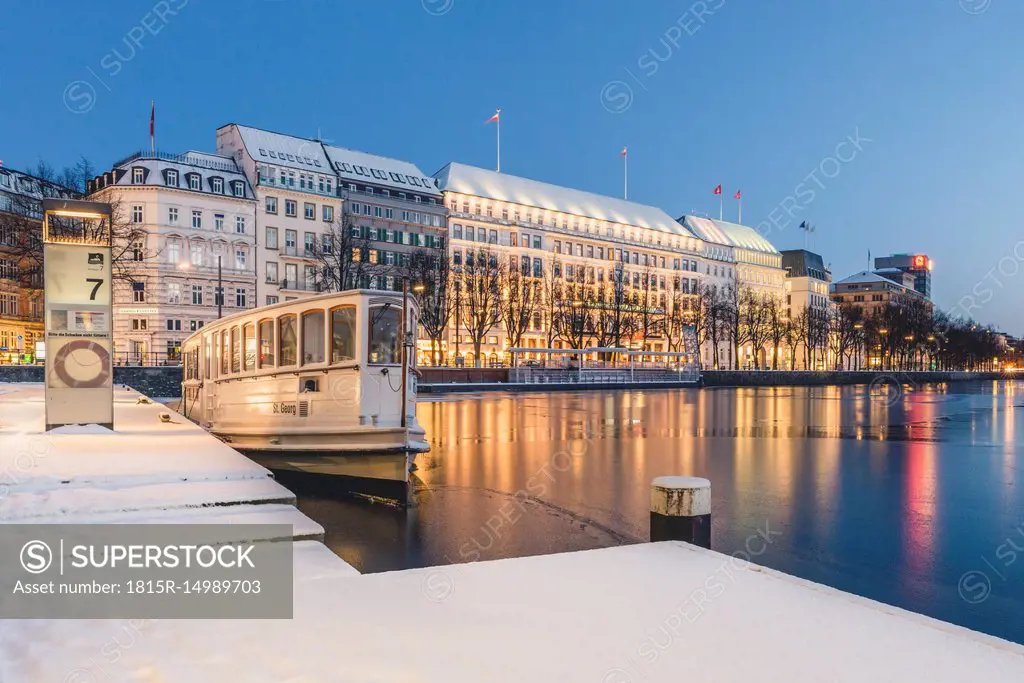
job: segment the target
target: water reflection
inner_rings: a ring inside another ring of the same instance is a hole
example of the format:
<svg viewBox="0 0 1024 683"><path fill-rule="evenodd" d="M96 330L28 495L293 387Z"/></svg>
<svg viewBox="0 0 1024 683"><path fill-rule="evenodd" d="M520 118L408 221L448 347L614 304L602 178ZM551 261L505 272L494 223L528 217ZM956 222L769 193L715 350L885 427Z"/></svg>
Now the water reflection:
<svg viewBox="0 0 1024 683"><path fill-rule="evenodd" d="M972 605L959 597L958 582L963 573L979 567L1024 519L1024 493L1016 484L1023 453L1015 439L1022 417L1020 387L1012 382L906 387L896 397L873 395L866 387L764 388L449 396L420 403L417 414L431 441L432 451L418 458L416 505L409 512L301 495L300 507L327 526L330 547L365 572L593 548L648 540L648 482L662 474L693 474L713 481L713 547L731 553L766 525L780 532L759 563L917 611L1024 642L1024 624L1017 617L1024 608L1024 563L1003 570L987 601Z"/></svg>

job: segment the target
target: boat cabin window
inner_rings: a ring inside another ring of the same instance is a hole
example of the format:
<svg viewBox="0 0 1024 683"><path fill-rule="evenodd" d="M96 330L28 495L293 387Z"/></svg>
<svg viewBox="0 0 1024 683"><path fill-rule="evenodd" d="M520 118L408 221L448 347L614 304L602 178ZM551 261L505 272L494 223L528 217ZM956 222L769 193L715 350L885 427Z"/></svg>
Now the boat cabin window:
<svg viewBox="0 0 1024 683"><path fill-rule="evenodd" d="M331 311L331 363L355 360L356 307L352 306L337 307Z"/></svg>
<svg viewBox="0 0 1024 683"><path fill-rule="evenodd" d="M273 320L264 320L259 323L259 368L273 368L275 365L275 353L274 334L275 328Z"/></svg>
<svg viewBox="0 0 1024 683"><path fill-rule="evenodd" d="M278 324L280 347L280 352L279 367L296 366L297 340L297 333L296 316L292 314L281 316L278 320Z"/></svg>
<svg viewBox="0 0 1024 683"><path fill-rule="evenodd" d="M368 362L372 364L396 364L400 362L400 308L392 305L372 307L369 312L370 325Z"/></svg>
<svg viewBox="0 0 1024 683"><path fill-rule="evenodd" d="M228 330L223 330L220 334L221 343L220 347L221 359L219 376L224 376L228 374L229 370L229 359L230 351L229 349L230 339Z"/></svg>
<svg viewBox="0 0 1024 683"><path fill-rule="evenodd" d="M244 350L243 367L243 371L252 371L255 367L256 346L255 327L253 323L246 323L243 327L243 346Z"/></svg>
<svg viewBox="0 0 1024 683"><path fill-rule="evenodd" d="M212 340L210 335L203 335L204 353L204 371L203 375L204 379L209 379L211 375Z"/></svg>
<svg viewBox="0 0 1024 683"><path fill-rule="evenodd" d="M236 373L240 372L241 367L241 349L240 330L238 326L233 326L230 331L231 337L231 348L232 352L231 359L231 372Z"/></svg>
<svg viewBox="0 0 1024 683"><path fill-rule="evenodd" d="M302 314L302 365L321 363L325 362L325 331L324 322L325 316L323 310L306 312Z"/></svg>

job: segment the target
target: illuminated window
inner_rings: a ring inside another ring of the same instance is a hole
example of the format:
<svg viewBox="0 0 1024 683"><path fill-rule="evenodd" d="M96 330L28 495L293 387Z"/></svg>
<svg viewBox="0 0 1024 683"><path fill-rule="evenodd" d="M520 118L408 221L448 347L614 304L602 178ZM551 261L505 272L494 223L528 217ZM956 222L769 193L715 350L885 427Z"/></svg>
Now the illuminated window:
<svg viewBox="0 0 1024 683"><path fill-rule="evenodd" d="M273 320L264 320L259 323L259 368L273 368L275 364L274 335L274 324Z"/></svg>

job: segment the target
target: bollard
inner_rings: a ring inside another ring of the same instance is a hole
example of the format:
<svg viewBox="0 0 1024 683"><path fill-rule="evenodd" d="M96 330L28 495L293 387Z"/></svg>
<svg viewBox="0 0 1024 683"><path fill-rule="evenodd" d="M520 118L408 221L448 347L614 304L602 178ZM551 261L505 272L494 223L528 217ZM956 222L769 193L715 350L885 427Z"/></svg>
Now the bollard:
<svg viewBox="0 0 1024 683"><path fill-rule="evenodd" d="M671 540L678 540L711 549L711 485L709 480L703 478L679 476L664 476L655 478L651 484L650 533L652 542Z"/></svg>

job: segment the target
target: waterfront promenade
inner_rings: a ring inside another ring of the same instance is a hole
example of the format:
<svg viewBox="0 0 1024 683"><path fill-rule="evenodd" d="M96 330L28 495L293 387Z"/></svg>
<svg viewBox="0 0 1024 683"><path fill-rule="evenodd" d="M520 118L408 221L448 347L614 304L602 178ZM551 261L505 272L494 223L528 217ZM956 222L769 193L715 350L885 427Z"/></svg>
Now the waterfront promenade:
<svg viewBox="0 0 1024 683"><path fill-rule="evenodd" d="M938 683L1024 680L1024 647L750 564L742 555L729 556L677 543L639 544L592 551L456 565L361 576L314 540L296 542L293 620L36 620L0 621L0 681L161 681L320 682L382 680L578 681L583 682L788 680L796 683L927 680ZM70 433L42 434L42 392L39 386L0 384L0 522L260 522L290 520L297 538L316 539L323 530L291 506L292 496L263 470L178 416L160 421L161 406L139 402L139 394L120 390L115 397L115 434L94 434L95 428L69 429Z"/></svg>

